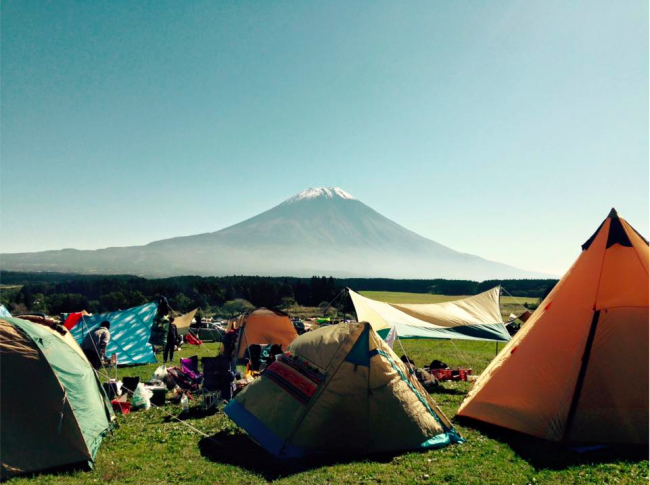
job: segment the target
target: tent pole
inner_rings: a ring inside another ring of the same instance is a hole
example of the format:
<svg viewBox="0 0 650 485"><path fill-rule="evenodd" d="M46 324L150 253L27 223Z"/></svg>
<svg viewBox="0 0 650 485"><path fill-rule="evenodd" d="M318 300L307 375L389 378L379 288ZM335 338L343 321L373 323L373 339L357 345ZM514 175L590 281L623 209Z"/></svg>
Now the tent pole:
<svg viewBox="0 0 650 485"><path fill-rule="evenodd" d="M601 310L594 310L592 321L582 357L581 364L574 392L566 421L562 438L562 442L566 442L569 439L575 416L583 387L584 382L595 336Z"/></svg>
<svg viewBox="0 0 650 485"><path fill-rule="evenodd" d="M345 288L340 292L339 292L333 300L331 300L327 306L323 311L323 317L325 317L327 311L340 296L346 292L347 288ZM338 308L337 310L337 318L338 316Z"/></svg>

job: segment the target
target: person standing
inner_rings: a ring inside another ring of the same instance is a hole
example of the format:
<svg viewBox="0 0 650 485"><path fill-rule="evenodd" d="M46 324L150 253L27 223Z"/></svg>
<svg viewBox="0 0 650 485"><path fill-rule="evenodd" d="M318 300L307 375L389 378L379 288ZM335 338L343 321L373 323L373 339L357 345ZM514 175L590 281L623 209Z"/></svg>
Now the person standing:
<svg viewBox="0 0 650 485"><path fill-rule="evenodd" d="M88 333L82 343L82 349L88 360L95 370L99 369L102 365L102 361L106 356L106 350L111 337L110 332L110 321L103 321L97 329Z"/></svg>
<svg viewBox="0 0 650 485"><path fill-rule="evenodd" d="M165 346L163 355L165 364L168 360L169 355L169 361L173 361L174 350L178 340L178 332L177 327L174 323L173 317L170 323L168 331L166 344Z"/></svg>

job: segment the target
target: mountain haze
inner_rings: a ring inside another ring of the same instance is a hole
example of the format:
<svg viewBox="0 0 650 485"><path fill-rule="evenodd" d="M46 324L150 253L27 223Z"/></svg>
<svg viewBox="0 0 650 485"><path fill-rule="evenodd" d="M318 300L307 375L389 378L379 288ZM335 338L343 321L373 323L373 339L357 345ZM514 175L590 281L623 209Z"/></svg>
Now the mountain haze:
<svg viewBox="0 0 650 485"><path fill-rule="evenodd" d="M308 276L321 274L345 277L434 278L464 279L529 278L545 276L456 251L417 234L388 219L339 188L316 188L306 190L263 213L234 225L215 232L156 241L143 246L89 250L66 249L62 250L2 255L2 269L26 271L55 271L89 273L126 273L147 276L166 276L190 274L204 275L231 275Z"/></svg>

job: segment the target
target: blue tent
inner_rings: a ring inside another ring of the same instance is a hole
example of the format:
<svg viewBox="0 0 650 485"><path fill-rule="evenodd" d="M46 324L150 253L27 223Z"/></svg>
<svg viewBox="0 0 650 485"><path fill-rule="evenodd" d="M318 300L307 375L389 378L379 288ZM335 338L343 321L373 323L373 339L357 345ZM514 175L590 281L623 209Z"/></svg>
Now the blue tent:
<svg viewBox="0 0 650 485"><path fill-rule="evenodd" d="M10 312L7 310L5 306L0 304L0 317L10 317L12 316Z"/></svg>
<svg viewBox="0 0 650 485"><path fill-rule="evenodd" d="M81 321L72 328L71 332L73 336L80 345L87 334L97 328L104 321L110 321L111 340L107 348L107 355L117 354L118 364L125 365L153 363L157 362L151 342L152 329L158 309L158 302L154 302L120 311L81 317Z"/></svg>

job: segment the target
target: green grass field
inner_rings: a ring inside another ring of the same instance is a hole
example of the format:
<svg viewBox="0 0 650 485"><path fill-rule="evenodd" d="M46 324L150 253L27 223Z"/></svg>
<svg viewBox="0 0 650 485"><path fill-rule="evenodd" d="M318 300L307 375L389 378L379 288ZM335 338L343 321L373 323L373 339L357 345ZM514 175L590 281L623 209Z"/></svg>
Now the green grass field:
<svg viewBox="0 0 650 485"><path fill-rule="evenodd" d="M169 417L179 415L180 407L169 404L163 408L137 412L116 418L120 427L103 441L93 471L13 479L12 484L84 484L105 483L160 484L169 483L298 484L379 483L540 484L601 483L624 484L648 482L648 450L622 450L579 455L544 442L502 430L486 428L464 422L455 425L467 442L428 452L412 452L390 457L370 457L362 461L312 464L306 468L292 469L278 466L221 412L205 416L200 413L198 403L194 402L190 414L184 421L211 437L206 438ZM469 365L478 373L482 371L495 355L495 344L487 342L418 341L403 341L406 352L420 366L437 357L452 366ZM468 384L447 382L432 395L449 418L453 418L468 389ZM205 344L199 348L185 345L179 357L215 355L220 344ZM118 377L138 375L145 379L150 378L157 364L118 369ZM424 295L370 294L366 296L394 301L411 301ZM425 298L440 298L434 294Z"/></svg>

